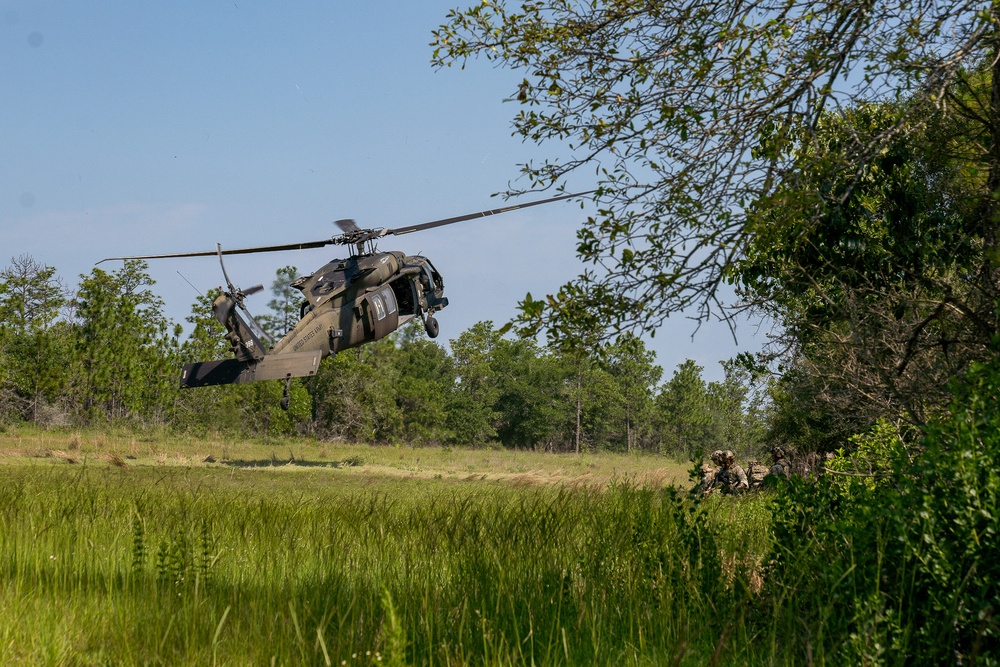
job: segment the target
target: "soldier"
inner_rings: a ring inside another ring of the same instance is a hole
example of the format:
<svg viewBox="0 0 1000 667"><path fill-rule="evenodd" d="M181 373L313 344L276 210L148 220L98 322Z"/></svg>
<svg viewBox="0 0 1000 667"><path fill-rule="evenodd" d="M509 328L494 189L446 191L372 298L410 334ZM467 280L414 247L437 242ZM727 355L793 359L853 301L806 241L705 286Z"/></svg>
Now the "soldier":
<svg viewBox="0 0 1000 667"><path fill-rule="evenodd" d="M735 454L730 450L726 450L722 453L721 462L721 467L715 474L715 486L719 488L723 493L732 494L741 493L745 491L749 488L749 484L745 472L742 467L735 463Z"/></svg>
<svg viewBox="0 0 1000 667"><path fill-rule="evenodd" d="M697 495L708 495L711 491L713 487L715 479L715 469L711 466L707 464L703 464L699 467L702 474L702 478L700 482L695 488L694 493Z"/></svg>
<svg viewBox="0 0 1000 667"><path fill-rule="evenodd" d="M701 483L696 488L696 493L704 495L708 495L719 489L717 475L719 470L723 464L724 452L721 450L716 450L711 453L710 458L715 467L713 468L707 464L702 465L701 468L703 475ZM711 471L710 474L705 471Z"/></svg>
<svg viewBox="0 0 1000 667"><path fill-rule="evenodd" d="M770 451L772 458L772 464L769 470L768 474L778 477L782 477L787 479L790 475L791 469L791 464L789 460L788 455L784 447L780 445L775 445Z"/></svg>

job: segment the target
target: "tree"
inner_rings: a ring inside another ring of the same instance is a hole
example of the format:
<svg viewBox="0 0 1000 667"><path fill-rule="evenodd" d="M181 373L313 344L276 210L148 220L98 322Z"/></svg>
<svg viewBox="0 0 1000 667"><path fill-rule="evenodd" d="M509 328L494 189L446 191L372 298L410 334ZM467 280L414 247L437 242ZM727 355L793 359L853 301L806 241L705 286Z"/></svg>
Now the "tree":
<svg viewBox="0 0 1000 667"><path fill-rule="evenodd" d="M0 416L16 417L38 422L62 415L51 415L44 409L58 402L66 381L69 362L68 327L57 322L60 310L66 302L66 291L54 268L41 264L26 254L11 259L11 265L0 272L0 365Z"/></svg>
<svg viewBox="0 0 1000 667"><path fill-rule="evenodd" d="M272 298L267 305L271 312L260 316L257 319L263 328L277 340L284 336L300 320L300 303L302 299L302 293L291 285L297 277L297 268L293 266L286 266L276 270L276 277L271 286Z"/></svg>
<svg viewBox="0 0 1000 667"><path fill-rule="evenodd" d="M997 282L992 273L990 230L978 216L985 174L981 157L967 147L976 141L967 129L939 116L927 121L924 129L885 141L880 153L854 175L837 169L844 146L878 136L897 124L901 104L864 104L821 119L819 136L798 139L792 150L814 154L813 169L778 187L779 196L790 205L779 207L763 206L748 217L755 238L730 271L747 303L784 327L770 352L792 375L785 384L784 397L798 400L781 404L814 416L829 411L827 434L862 432L881 418L923 424L931 413L944 409L950 401L949 381L974 362L994 355L998 341ZM980 96L969 92L969 106Z"/></svg>
<svg viewBox="0 0 1000 667"><path fill-rule="evenodd" d="M606 336L606 324L594 311L582 311L578 317L547 330L548 346L551 352L566 368L572 379L568 385L568 394L574 405L575 415L575 422L573 430L574 450L578 455L581 450L581 441L584 437L583 424L584 410L590 406L585 405L585 399L592 398L589 386L599 368L599 363L605 352L604 343ZM531 330L521 330L521 335L526 338L534 336Z"/></svg>
<svg viewBox="0 0 1000 667"><path fill-rule="evenodd" d="M656 399L658 426L661 436L661 451L683 457L692 458L704 451L714 449L719 442L715 419L712 411L707 387L701 375L703 368L689 359L678 366L673 376L662 388Z"/></svg>
<svg viewBox="0 0 1000 667"><path fill-rule="evenodd" d="M523 338L515 340L501 339L495 348L494 363L498 392L496 410L500 415L497 430L499 440L505 447L522 448L564 449L572 439L567 435L573 433L574 413L566 399L568 393L567 382L568 375L564 363L556 356L544 353L533 340Z"/></svg>
<svg viewBox="0 0 1000 667"><path fill-rule="evenodd" d="M616 379L601 362L599 358L587 359L582 376L574 372L572 376L574 385L579 380L579 387L574 386L572 392L573 397L582 399L576 404L579 410L579 423L574 425L574 444L579 437L580 447L575 447L575 451L611 449L621 451L625 449L626 424L626 406L621 399ZM569 369L579 369L579 362L575 359L567 364Z"/></svg>
<svg viewBox="0 0 1000 667"><path fill-rule="evenodd" d="M491 321L477 323L454 339L449 341L457 380L457 384L448 407L448 424L454 439L459 444L481 446L496 438L500 414L496 411L496 404L499 397L499 384L495 368L495 354L503 335L494 328Z"/></svg>
<svg viewBox="0 0 1000 667"><path fill-rule="evenodd" d="M396 400L396 384L400 377L395 362L395 341L391 336L354 349L346 350L322 361L318 374L308 383L313 405L313 424L318 434L324 437L341 438L351 441L386 443L398 438L402 428L403 414Z"/></svg>
<svg viewBox="0 0 1000 667"><path fill-rule="evenodd" d="M0 327L8 328L16 333L25 333L46 329L54 322L66 300L66 290L57 276L55 268L41 264L28 255L22 255L12 259L9 267L0 272Z"/></svg>
<svg viewBox="0 0 1000 667"><path fill-rule="evenodd" d="M162 311L162 301L149 289L155 282L147 275L145 262L125 261L121 269L111 274L97 268L82 280L73 305L79 320L74 351L78 372L74 387L78 409L87 417L111 420L134 418L145 420L164 420L170 411L177 384L175 346L170 336L169 324Z"/></svg>
<svg viewBox="0 0 1000 667"><path fill-rule="evenodd" d="M719 447L732 450L741 456L750 456L757 453L765 438L766 430L766 394L751 373L733 359L722 363L726 375L721 382L710 382L707 386L708 401L715 420L714 431L717 435Z"/></svg>
<svg viewBox="0 0 1000 667"><path fill-rule="evenodd" d="M397 333L398 347L395 354L398 377L395 389L396 401L404 417L403 435L407 442L413 444L441 444L449 440L447 408L456 385L456 377L451 358L440 345L424 337L423 327L415 320Z"/></svg>
<svg viewBox="0 0 1000 667"><path fill-rule="evenodd" d="M620 404L620 413L624 428L624 450L629 451L642 445L651 433L653 408L654 390L662 375L662 368L655 364L655 353L647 350L643 341L632 333L622 334L608 350L605 365L616 385L615 397Z"/></svg>
<svg viewBox="0 0 1000 667"><path fill-rule="evenodd" d="M746 225L750 209L788 204L781 187L812 168L813 153L786 150L793 141L818 135L825 114L865 99L893 97L909 102L892 124L849 144L833 157L843 174L857 174L878 155L887 141L921 127L931 108L945 114L970 110L954 89L978 59L985 58L994 75L1000 68L997 6L966 0L951 3L844 0L820 4L805 0L758 1L738 4L687 0L598 0L591 3L545 0L512 6L502 0L486 0L467 9L454 11L435 33L433 62L437 67L465 64L477 56L526 74L511 96L522 108L513 119L514 132L535 143L558 142L550 158L521 167L529 189L563 187L578 174L596 170L598 213L579 231L579 257L595 265L549 299L522 302L522 319L530 328L561 331L565 323L597 313L614 329L636 326L653 331L669 314L692 309L697 318L730 313L719 289L726 272L755 232ZM990 194L1000 191L1000 76L993 76L991 93L981 107L986 176L981 214L989 256L997 246L996 215L1000 202Z"/></svg>
<svg viewBox="0 0 1000 667"><path fill-rule="evenodd" d="M177 427L209 432L237 434L290 434L308 430L313 411L311 397L302 380L295 378L290 383L290 403L288 411L279 408L284 386L281 381L270 381L241 384L212 386L179 391L174 403L173 422ZM220 293L219 289L213 289L197 298L186 321L194 327L178 351L178 364L232 358L230 345L225 336L226 330L213 313L213 303Z"/></svg>
<svg viewBox="0 0 1000 667"><path fill-rule="evenodd" d="M209 431L229 433L249 433L246 417L246 388L239 385L220 385L180 391L175 406L174 423L177 427L201 431ZM188 337L180 347L179 363L192 363L226 358L231 355L228 343L224 337L225 327L213 316L212 305L221 291L216 288L196 299L186 320L193 327Z"/></svg>

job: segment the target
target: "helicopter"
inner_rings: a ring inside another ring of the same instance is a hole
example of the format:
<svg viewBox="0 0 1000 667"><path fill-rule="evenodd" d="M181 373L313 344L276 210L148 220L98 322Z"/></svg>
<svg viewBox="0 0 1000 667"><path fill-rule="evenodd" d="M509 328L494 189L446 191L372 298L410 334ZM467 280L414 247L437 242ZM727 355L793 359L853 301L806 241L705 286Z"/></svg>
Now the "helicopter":
<svg viewBox="0 0 1000 667"><path fill-rule="evenodd" d="M315 376L323 358L383 338L405 324L419 317L429 338L439 335L439 325L434 315L448 305L442 275L427 257L396 251L379 252L376 241L390 235L397 236L590 194L584 191L402 227L361 229L352 218L334 221L341 233L331 238L292 244L225 249L216 243L216 251L207 251L106 258L96 262L217 256L227 286L213 302L213 316L223 325L234 358L184 364L180 380L181 389L282 379L285 385L280 407L289 409L291 378ZM303 294L299 320L278 342L273 341L246 308L245 298L264 289L260 284L244 290L234 286L226 272L222 256L319 248L329 245L343 245L350 248L348 257L327 262L311 274L298 277L290 285Z"/></svg>

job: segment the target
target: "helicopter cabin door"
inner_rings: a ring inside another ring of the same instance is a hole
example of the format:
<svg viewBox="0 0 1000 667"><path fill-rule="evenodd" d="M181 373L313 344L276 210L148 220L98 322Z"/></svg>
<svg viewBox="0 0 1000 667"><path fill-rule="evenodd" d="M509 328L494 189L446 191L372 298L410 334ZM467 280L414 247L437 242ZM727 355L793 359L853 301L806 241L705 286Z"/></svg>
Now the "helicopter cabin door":
<svg viewBox="0 0 1000 667"><path fill-rule="evenodd" d="M366 330L366 339L376 340L382 338L396 330L399 324L398 305L391 287L386 285L367 294L365 298L365 309L367 313Z"/></svg>

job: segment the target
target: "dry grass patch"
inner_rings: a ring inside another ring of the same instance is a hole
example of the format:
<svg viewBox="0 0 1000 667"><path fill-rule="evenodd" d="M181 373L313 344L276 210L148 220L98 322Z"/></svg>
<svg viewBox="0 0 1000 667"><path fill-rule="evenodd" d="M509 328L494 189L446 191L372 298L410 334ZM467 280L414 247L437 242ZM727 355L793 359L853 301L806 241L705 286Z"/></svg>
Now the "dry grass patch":
<svg viewBox="0 0 1000 667"><path fill-rule="evenodd" d="M55 458L68 463L85 463L94 459L125 470L144 467L179 468L280 469L293 474L312 469L337 469L339 475L399 479L499 482L520 486L558 485L603 488L616 480L659 488L671 485L688 486L687 464L652 455L597 452L580 454L450 447L377 446L322 442L305 437L281 439L241 439L216 436L196 437L152 430L139 435L126 431L48 430L26 427L0 432L0 458L9 466L33 457Z"/></svg>

